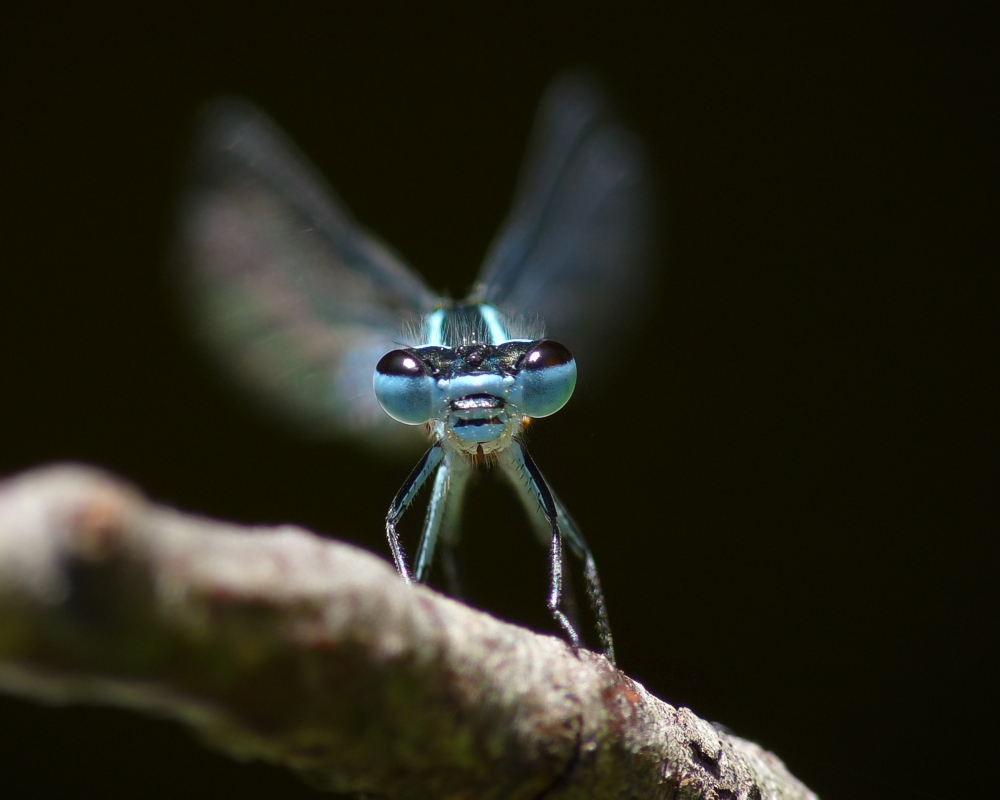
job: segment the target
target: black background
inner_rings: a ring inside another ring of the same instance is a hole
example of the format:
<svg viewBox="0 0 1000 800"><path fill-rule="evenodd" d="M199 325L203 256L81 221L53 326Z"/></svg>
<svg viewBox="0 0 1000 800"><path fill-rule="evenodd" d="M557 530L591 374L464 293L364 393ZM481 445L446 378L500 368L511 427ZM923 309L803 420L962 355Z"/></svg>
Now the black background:
<svg viewBox="0 0 1000 800"><path fill-rule="evenodd" d="M997 251L986 240L996 222L995 31L973 6L945 17L913 7L750 5L740 10L663 6L458 5L406 10L385 4L241 4L229 8L59 9L47 3L4 13L2 40L2 259L0 278L0 475L62 458L97 464L127 476L158 500L210 515L251 522L296 522L388 555L381 533L384 510L412 464L296 437L245 405L186 336L164 264L180 175L198 106L220 92L240 92L263 106L318 165L361 221L388 241L439 288L462 292L508 206L536 101L549 79L567 66L585 65L604 77L623 115L649 146L662 193L665 246L655 312L602 386L582 382L570 406L532 433L532 454L589 536L602 572L623 669L658 695L766 745L822 797L973 796L952 778L996 762L985 681L994 669L996 564L992 557L995 445L987 418L992 363L981 352L994 333ZM0 776L28 797L99 791L106 797L306 797L316 793L279 768L235 763L203 749L179 726L102 708L50 709L6 698L0 702ZM544 630L545 562L511 497L485 480L470 502L462 557L473 603Z"/></svg>

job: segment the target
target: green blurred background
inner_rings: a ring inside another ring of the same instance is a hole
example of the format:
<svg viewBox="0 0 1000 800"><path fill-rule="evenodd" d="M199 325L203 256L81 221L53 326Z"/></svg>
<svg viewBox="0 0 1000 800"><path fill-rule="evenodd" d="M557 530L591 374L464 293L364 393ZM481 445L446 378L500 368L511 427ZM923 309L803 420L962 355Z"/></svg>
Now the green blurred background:
<svg viewBox="0 0 1000 800"><path fill-rule="evenodd" d="M988 512L995 499L995 443L986 424L990 365L983 352L996 312L996 165L995 41L985 13L940 14L859 4L765 4L728 12L703 5L450 4L404 9L402 4L246 4L208 7L24 6L6 12L0 39L4 206L0 304L0 475L63 458L97 464L130 478L154 498L195 512L247 522L295 522L388 556L381 525L389 501L412 466L340 445L302 440L246 405L188 339L166 269L172 213L196 113L203 102L221 92L245 94L268 111L322 170L353 211L440 289L464 290L508 207L536 103L549 79L568 66L584 65L603 77L624 117L648 145L663 197L664 252L654 314L600 386L582 380L569 407L532 429L531 452L581 525L597 555L623 669L658 695L766 745L823 798L905 797L951 786L949 775L997 754L980 728L991 717L980 681L990 676L996 579ZM181 727L100 708L51 709L0 697L0 780L20 797L306 797L319 795L279 768L234 763L205 750ZM512 496L488 479L470 497L462 554L470 601L503 617L551 631L544 608L546 565Z"/></svg>

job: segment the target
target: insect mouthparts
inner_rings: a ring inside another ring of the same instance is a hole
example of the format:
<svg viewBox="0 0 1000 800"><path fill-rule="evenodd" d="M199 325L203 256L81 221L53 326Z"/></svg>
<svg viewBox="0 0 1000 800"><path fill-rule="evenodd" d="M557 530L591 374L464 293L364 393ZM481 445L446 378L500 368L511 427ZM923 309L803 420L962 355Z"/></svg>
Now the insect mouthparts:
<svg viewBox="0 0 1000 800"><path fill-rule="evenodd" d="M451 402L451 408L455 411L463 411L483 409L502 409L505 405L505 401L503 398L488 394L475 394L459 398Z"/></svg>

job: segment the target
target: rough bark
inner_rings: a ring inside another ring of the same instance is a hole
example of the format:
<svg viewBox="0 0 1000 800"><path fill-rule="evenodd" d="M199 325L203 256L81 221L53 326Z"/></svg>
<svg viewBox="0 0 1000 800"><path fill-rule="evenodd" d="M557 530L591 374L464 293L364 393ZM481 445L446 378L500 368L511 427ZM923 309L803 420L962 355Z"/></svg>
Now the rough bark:
<svg viewBox="0 0 1000 800"><path fill-rule="evenodd" d="M206 520L152 504L128 484L93 469L62 466L30 472L0 484L0 690L51 702L97 701L180 719L211 746L236 756L278 762L331 789L406 798L815 798L775 756L653 696L597 654L571 651L563 641L506 624L424 588L405 586L385 560L294 527L249 528Z"/></svg>

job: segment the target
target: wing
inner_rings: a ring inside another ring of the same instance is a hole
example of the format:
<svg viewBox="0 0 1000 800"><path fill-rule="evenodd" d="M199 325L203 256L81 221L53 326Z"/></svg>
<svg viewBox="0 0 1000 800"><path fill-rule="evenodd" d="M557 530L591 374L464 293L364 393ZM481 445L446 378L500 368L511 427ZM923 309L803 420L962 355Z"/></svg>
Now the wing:
<svg viewBox="0 0 1000 800"><path fill-rule="evenodd" d="M182 205L176 256L185 296L199 335L214 349L222 364L265 403L312 433L355 436L371 439L404 437L413 432L388 418L378 405L371 386L374 367L381 355L399 345L402 330L435 306L436 297L395 254L359 227L317 173L267 117L245 101L223 99L207 109L192 169L193 181Z"/></svg>
<svg viewBox="0 0 1000 800"><path fill-rule="evenodd" d="M548 335L568 346L583 370L596 363L619 342L621 333L636 322L649 296L653 214L651 183L645 152L639 143L612 115L603 94L589 80L575 74L556 80L543 98L513 208L486 256L473 296L517 316L540 317Z"/></svg>

